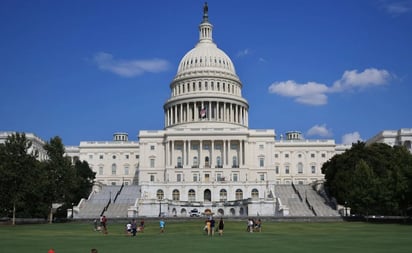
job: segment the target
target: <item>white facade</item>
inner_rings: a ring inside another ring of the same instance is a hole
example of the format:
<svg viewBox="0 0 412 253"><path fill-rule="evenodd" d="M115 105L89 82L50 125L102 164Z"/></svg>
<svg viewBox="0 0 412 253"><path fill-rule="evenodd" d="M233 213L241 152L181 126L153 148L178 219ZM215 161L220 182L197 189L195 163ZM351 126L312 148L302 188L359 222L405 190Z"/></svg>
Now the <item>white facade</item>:
<svg viewBox="0 0 412 253"><path fill-rule="evenodd" d="M48 158L46 150L45 151L44 146L46 142L34 134L32 133L25 133L26 139L32 142L32 145L28 152L29 153L37 154L37 160L42 161L47 160ZM16 134L16 132L6 131L1 132L0 130L0 144L5 142L10 135L15 134Z"/></svg>
<svg viewBox="0 0 412 253"><path fill-rule="evenodd" d="M213 27L208 18L208 9L205 5L202 21L199 26L199 42L181 59L176 75L170 84L171 96L164 104L164 130L144 130L139 132L137 141L129 141L127 133L114 133L112 141L82 141L78 147L66 147L66 154L76 160L87 161L96 175L96 184L105 185L140 185L140 192L129 216L156 216L162 211L170 215L185 216L194 207L210 208L215 213L235 215L244 215L250 213L264 215L274 215L277 203L275 185L280 184L310 184L324 179L321 169L322 165L336 154L343 152L351 146L336 145L334 140L305 140L299 131L291 131L277 139L274 129L248 129L249 109L248 102L242 96L242 83L236 73L234 65L231 60L213 41L212 35ZM406 145L411 151L412 129L401 129L397 131L383 131L366 143L383 142L392 145ZM30 136L35 147L44 144L39 138ZM6 134L0 133L1 140Z"/></svg>

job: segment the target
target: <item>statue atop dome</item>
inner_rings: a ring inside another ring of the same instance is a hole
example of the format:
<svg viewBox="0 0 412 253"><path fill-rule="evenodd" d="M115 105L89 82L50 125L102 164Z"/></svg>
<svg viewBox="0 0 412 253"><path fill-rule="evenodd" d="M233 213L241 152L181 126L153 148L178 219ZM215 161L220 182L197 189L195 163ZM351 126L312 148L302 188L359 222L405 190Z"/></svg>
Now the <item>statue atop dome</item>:
<svg viewBox="0 0 412 253"><path fill-rule="evenodd" d="M208 19L208 5L206 1L203 8L203 21L207 21Z"/></svg>

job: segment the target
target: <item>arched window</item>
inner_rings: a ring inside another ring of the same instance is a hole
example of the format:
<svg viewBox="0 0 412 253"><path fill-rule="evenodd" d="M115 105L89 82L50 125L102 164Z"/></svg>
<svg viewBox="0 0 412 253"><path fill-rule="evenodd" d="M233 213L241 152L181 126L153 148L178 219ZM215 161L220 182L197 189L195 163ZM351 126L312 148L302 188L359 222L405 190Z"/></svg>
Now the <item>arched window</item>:
<svg viewBox="0 0 412 253"><path fill-rule="evenodd" d="M177 158L177 168L182 168L183 167L182 164L182 157L180 156L178 157Z"/></svg>
<svg viewBox="0 0 412 253"><path fill-rule="evenodd" d="M164 194L163 190L159 189L157 191L157 199L162 200L164 198Z"/></svg>
<svg viewBox="0 0 412 253"><path fill-rule="evenodd" d="M227 199L227 191L225 189L221 189L220 192L219 196L220 194L220 201L226 201Z"/></svg>
<svg viewBox="0 0 412 253"><path fill-rule="evenodd" d="M192 189L191 188L188 192L188 200L191 201L195 201L196 199L196 194L194 190Z"/></svg>
<svg viewBox="0 0 412 253"><path fill-rule="evenodd" d="M196 168L198 167L198 158L199 157L195 156L193 158L193 167Z"/></svg>
<svg viewBox="0 0 412 253"><path fill-rule="evenodd" d="M258 190L254 188L254 190L253 188L251 192L251 196L254 200L255 199L259 198L259 191Z"/></svg>
<svg viewBox="0 0 412 253"><path fill-rule="evenodd" d="M173 200L180 200L180 194L179 190L175 189L174 191L173 189L172 196Z"/></svg>
<svg viewBox="0 0 412 253"><path fill-rule="evenodd" d="M242 200L243 198L243 191L241 189L237 189L235 193L236 197L236 200Z"/></svg>

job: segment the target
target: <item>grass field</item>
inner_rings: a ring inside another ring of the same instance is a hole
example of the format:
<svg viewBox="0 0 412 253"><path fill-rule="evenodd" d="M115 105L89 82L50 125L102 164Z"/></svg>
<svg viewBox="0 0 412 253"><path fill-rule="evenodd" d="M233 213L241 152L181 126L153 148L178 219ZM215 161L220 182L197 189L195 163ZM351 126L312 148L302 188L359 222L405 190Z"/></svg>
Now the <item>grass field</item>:
<svg viewBox="0 0 412 253"><path fill-rule="evenodd" d="M93 232L93 224L75 223L31 225L0 226L0 253L28 252L33 253L47 253L48 249L53 247L57 253L89 253L91 248L97 248L100 253L161 252L166 253L207 252L212 253L223 252L227 253L238 252L274 252L278 253L287 252L346 253L363 252L385 253L392 252L412 252L412 225L384 224L374 224L358 222L320 223L294 223L272 222L263 223L263 229L261 233L246 233L246 222L234 221L226 221L224 234L221 238L217 234L210 238L202 233L203 219L196 221L166 221L166 233L160 234L157 222L146 222L145 232L140 234L136 237L129 237L124 234L124 224L108 224L109 234L105 235L99 232Z"/></svg>

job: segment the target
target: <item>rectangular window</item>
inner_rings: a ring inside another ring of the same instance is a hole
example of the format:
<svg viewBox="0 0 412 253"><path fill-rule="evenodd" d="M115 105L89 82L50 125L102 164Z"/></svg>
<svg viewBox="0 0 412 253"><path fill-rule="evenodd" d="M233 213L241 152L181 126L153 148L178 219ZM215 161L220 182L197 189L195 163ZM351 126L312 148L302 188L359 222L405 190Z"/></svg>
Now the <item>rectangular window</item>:
<svg viewBox="0 0 412 253"><path fill-rule="evenodd" d="M265 181L265 175L266 174L262 173L258 176L260 176L260 181Z"/></svg>
<svg viewBox="0 0 412 253"><path fill-rule="evenodd" d="M312 174L315 174L316 172L316 166L311 166L311 170Z"/></svg>
<svg viewBox="0 0 412 253"><path fill-rule="evenodd" d="M103 167L99 167L99 175L103 175L103 171L104 173Z"/></svg>
<svg viewBox="0 0 412 253"><path fill-rule="evenodd" d="M177 182L181 182L182 180L182 174L177 174Z"/></svg>
<svg viewBox="0 0 412 253"><path fill-rule="evenodd" d="M275 166L275 173L278 174L279 174L279 166Z"/></svg>
<svg viewBox="0 0 412 253"><path fill-rule="evenodd" d="M277 154L275 154L275 158L278 158L280 156Z"/></svg>
<svg viewBox="0 0 412 253"><path fill-rule="evenodd" d="M129 154L125 155L125 159L129 159L129 155L127 155Z"/></svg>
<svg viewBox="0 0 412 253"><path fill-rule="evenodd" d="M150 175L150 181L153 182L155 181L155 175Z"/></svg>
<svg viewBox="0 0 412 253"><path fill-rule="evenodd" d="M99 155L99 159L103 160L101 159L103 159L103 155Z"/></svg>
<svg viewBox="0 0 412 253"><path fill-rule="evenodd" d="M151 145L150 148L150 150L155 150L155 146L153 145Z"/></svg>
<svg viewBox="0 0 412 253"><path fill-rule="evenodd" d="M315 154L313 152L311 155L311 158L315 158Z"/></svg>
<svg viewBox="0 0 412 253"><path fill-rule="evenodd" d="M326 156L325 152L324 154L323 152L321 155L322 158L325 158Z"/></svg>
<svg viewBox="0 0 412 253"><path fill-rule="evenodd" d="M285 174L289 174L289 166L285 166Z"/></svg>
<svg viewBox="0 0 412 253"><path fill-rule="evenodd" d="M289 158L289 154L285 154L285 158Z"/></svg>
<svg viewBox="0 0 412 253"><path fill-rule="evenodd" d="M259 160L259 167L264 167L264 157L260 157Z"/></svg>
<svg viewBox="0 0 412 253"><path fill-rule="evenodd" d="M199 180L198 174L193 174L193 180L194 182L198 182Z"/></svg>
<svg viewBox="0 0 412 253"><path fill-rule="evenodd" d="M156 159L152 158L150 160L150 168L155 168L155 160Z"/></svg>
<svg viewBox="0 0 412 253"><path fill-rule="evenodd" d="M91 153L89 156L89 159L93 159L93 155Z"/></svg>
<svg viewBox="0 0 412 253"><path fill-rule="evenodd" d="M235 172L232 176L233 181L232 179L232 181L237 182L238 180L238 174L236 173Z"/></svg>
<svg viewBox="0 0 412 253"><path fill-rule="evenodd" d="M124 167L124 173L125 175L129 175L129 167Z"/></svg>

